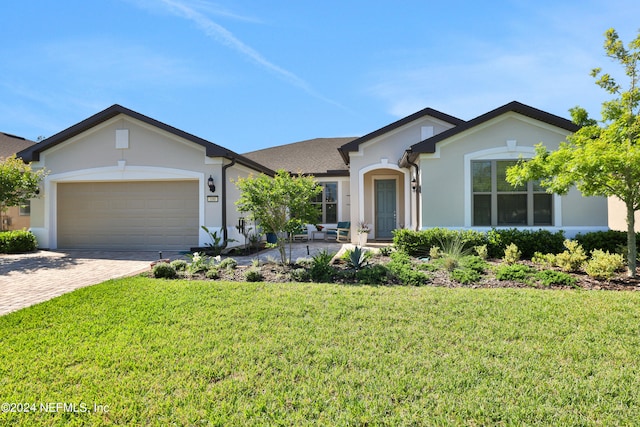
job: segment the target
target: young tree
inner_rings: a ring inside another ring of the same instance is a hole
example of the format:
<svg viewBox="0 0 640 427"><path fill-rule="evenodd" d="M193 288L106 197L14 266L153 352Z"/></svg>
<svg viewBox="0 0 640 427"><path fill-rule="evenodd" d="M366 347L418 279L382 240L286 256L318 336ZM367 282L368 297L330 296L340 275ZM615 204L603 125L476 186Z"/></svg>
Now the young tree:
<svg viewBox="0 0 640 427"><path fill-rule="evenodd" d="M600 123L588 117L586 110L577 106L570 110L573 121L582 127L562 143L557 150L550 152L541 144L536 145L536 156L529 161L522 161L507 171L507 180L514 186L533 179L541 179L541 184L549 192L565 194L573 184L584 196L615 196L622 200L626 206L628 232L627 247L628 274L636 277L636 242L634 214L640 207L640 145L638 139L640 132L640 95L638 62L640 58L640 34L625 48L614 28L605 33L604 48L607 56L622 66L628 79L628 87L623 87L609 74L601 74L601 68L594 68L591 74L596 79L596 84L614 96L602 104L602 119Z"/></svg>
<svg viewBox="0 0 640 427"><path fill-rule="evenodd" d="M8 208L12 206L18 206L24 204L31 198L36 197L40 182L46 174L44 170L32 171L30 164L25 163L14 155L0 160L0 210L3 217Z"/></svg>
<svg viewBox="0 0 640 427"><path fill-rule="evenodd" d="M313 198L323 190L316 182L314 178L309 176L291 176L286 170L278 170L274 178L265 175L251 176L244 178L239 178L236 185L241 192L240 198L235 202L241 212L249 212L252 219L256 221L265 231L274 233L278 236L277 245L281 258L282 264L286 263L285 232L295 232L303 223L316 223L318 215L317 209L311 202Z"/></svg>

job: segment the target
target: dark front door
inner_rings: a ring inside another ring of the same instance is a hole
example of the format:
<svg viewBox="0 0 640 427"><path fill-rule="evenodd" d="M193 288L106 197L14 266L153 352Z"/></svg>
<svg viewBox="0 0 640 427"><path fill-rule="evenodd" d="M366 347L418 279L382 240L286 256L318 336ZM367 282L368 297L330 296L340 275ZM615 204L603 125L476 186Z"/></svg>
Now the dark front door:
<svg viewBox="0 0 640 427"><path fill-rule="evenodd" d="M376 238L392 238L392 232L396 227L396 181L392 179L375 180L375 205L376 216L375 220L376 226Z"/></svg>

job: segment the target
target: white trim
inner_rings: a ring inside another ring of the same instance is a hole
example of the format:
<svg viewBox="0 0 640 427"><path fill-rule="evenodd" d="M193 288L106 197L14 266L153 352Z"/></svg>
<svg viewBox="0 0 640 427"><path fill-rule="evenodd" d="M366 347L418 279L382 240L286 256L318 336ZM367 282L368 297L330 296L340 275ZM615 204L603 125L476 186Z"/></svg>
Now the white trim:
<svg viewBox="0 0 640 427"><path fill-rule="evenodd" d="M471 197L471 162L474 160L516 160L520 158L532 158L535 154L535 147L529 146L517 146L516 140L511 139L506 141L506 145L504 146L487 149L469 153L464 155L464 227L468 228L472 227ZM554 227L562 228L562 197L553 193ZM517 227L521 229L527 227Z"/></svg>
<svg viewBox="0 0 640 427"><path fill-rule="evenodd" d="M364 201L364 175L369 172L378 170L389 169L404 174L404 227L406 228L411 227L410 180L410 170L401 168L398 165L384 162L385 159L381 159L381 163L369 165L360 169L358 172L358 192L359 196L358 205L358 217L356 220L361 220L365 210ZM373 221L375 218L375 206L372 206L370 214ZM397 205L399 208L399 192L397 192L397 196L398 200ZM385 174L381 173L381 177ZM375 192L375 188L371 191ZM375 239L375 235L371 237ZM375 200L373 197L371 200Z"/></svg>
<svg viewBox="0 0 640 427"><path fill-rule="evenodd" d="M117 166L87 169L55 174L47 176L44 181L44 190L47 197L44 204L44 227L36 229L36 234L42 246L51 249L57 249L57 185L61 183L82 182L111 182L144 181L191 180L197 180L199 191L199 224L205 224L205 191L206 181L204 173L178 169L159 167L119 165ZM203 246L210 241L208 236L199 226L199 245Z"/></svg>

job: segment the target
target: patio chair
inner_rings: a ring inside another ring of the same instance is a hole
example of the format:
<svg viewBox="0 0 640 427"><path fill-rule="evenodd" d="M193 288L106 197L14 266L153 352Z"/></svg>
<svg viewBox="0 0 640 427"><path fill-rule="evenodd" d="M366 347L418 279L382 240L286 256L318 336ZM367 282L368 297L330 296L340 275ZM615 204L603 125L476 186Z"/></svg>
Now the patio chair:
<svg viewBox="0 0 640 427"><path fill-rule="evenodd" d="M306 225L302 225L304 226L300 226L297 230L290 234L292 241L308 241L309 239L309 233L308 228Z"/></svg>
<svg viewBox="0 0 640 427"><path fill-rule="evenodd" d="M342 242L346 243L350 242L350 237L351 225L350 221L344 221L342 222L338 222L337 227L333 228L326 228L326 239L329 240L335 239L338 242Z"/></svg>

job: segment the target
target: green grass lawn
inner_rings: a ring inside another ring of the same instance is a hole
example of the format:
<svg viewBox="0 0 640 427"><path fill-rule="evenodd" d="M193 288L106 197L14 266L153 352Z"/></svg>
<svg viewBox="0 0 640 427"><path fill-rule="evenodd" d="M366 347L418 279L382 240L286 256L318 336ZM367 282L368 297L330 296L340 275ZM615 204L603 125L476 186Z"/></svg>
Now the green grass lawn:
<svg viewBox="0 0 640 427"><path fill-rule="evenodd" d="M346 286L319 284L273 284L166 281L138 277L106 282L0 318L0 403L37 404L28 413L0 412L0 425L468 425L635 425L640 419L640 293L606 292Z"/></svg>

